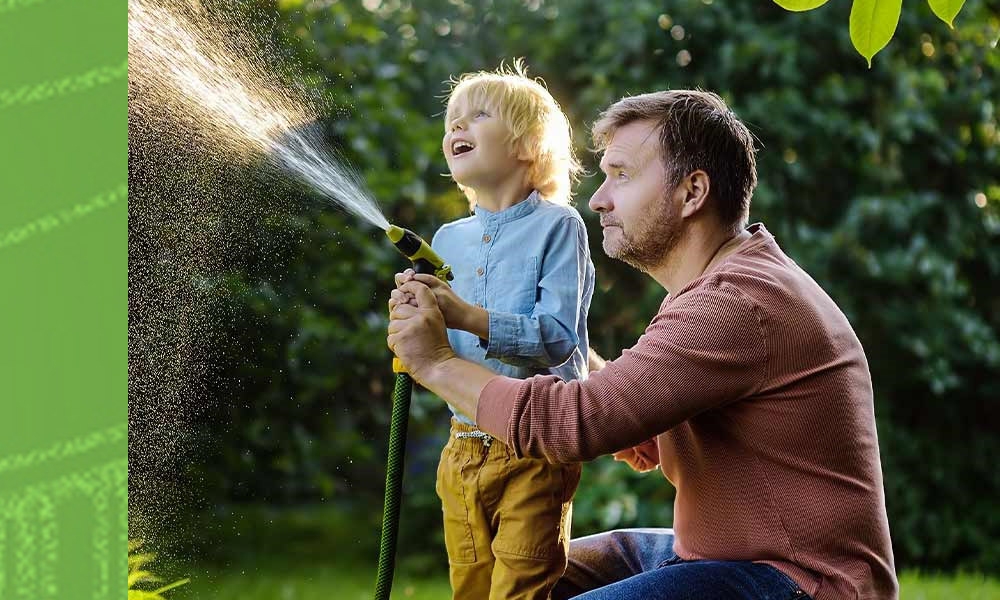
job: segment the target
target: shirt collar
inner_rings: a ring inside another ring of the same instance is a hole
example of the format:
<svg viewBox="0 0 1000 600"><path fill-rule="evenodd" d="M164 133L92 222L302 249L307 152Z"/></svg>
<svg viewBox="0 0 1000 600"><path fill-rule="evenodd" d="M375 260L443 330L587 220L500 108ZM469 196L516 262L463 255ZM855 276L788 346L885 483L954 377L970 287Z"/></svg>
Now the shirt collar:
<svg viewBox="0 0 1000 600"><path fill-rule="evenodd" d="M494 212L477 205L475 209L475 215L485 227L503 224L515 220L532 213L538 206L541 200L540 196L537 190L533 190L524 200L502 210Z"/></svg>
<svg viewBox="0 0 1000 600"><path fill-rule="evenodd" d="M775 240L773 235L767 230L762 222L757 222L748 226L746 230L751 234L751 238L745 241L734 253L745 251L747 248L754 247L762 243Z"/></svg>

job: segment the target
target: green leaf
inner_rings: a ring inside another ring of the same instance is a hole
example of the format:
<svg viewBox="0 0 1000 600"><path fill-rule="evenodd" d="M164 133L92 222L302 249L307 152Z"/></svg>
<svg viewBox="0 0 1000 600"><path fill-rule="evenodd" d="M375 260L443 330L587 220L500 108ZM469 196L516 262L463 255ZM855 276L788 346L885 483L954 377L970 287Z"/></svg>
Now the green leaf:
<svg viewBox="0 0 1000 600"><path fill-rule="evenodd" d="M870 69L872 64L871 58L889 43L894 33L900 17L902 0L854 0L850 16L850 36L853 44L860 54L866 58Z"/></svg>
<svg viewBox="0 0 1000 600"><path fill-rule="evenodd" d="M927 0L932 10L938 17L952 28L954 28L953 21L963 7L965 0Z"/></svg>
<svg viewBox="0 0 1000 600"><path fill-rule="evenodd" d="M165 586L158 588L152 593L159 595L163 594L165 592L178 587L185 585L190 582L190 578L184 578L186 579L179 580Z"/></svg>
<svg viewBox="0 0 1000 600"><path fill-rule="evenodd" d="M132 554L128 556L128 566L130 571L139 569L153 561L155 558L155 554L149 553L145 553L141 554Z"/></svg>
<svg viewBox="0 0 1000 600"><path fill-rule="evenodd" d="M133 571L128 573L128 589L134 588L137 583L146 582L159 582L160 579L148 571L141 571Z"/></svg>
<svg viewBox="0 0 1000 600"><path fill-rule="evenodd" d="M808 11L819 7L826 3L829 0L774 0L774 2L783 8L789 11L798 12Z"/></svg>

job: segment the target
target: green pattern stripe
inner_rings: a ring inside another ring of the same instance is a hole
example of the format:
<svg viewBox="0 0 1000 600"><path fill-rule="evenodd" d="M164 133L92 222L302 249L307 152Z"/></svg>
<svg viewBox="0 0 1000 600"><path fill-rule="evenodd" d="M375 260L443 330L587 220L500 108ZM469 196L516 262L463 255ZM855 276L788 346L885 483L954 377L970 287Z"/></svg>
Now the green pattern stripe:
<svg viewBox="0 0 1000 600"><path fill-rule="evenodd" d="M25 85L11 90L0 90L0 110L16 106L25 105L48 100L55 97L64 96L85 91L114 81L126 79L128 72L128 64L127 59L120 64L102 66L91 69L83 73L41 83Z"/></svg>
<svg viewBox="0 0 1000 600"><path fill-rule="evenodd" d="M114 206L122 201L127 200L128 192L126 183L120 183L116 187L105 191L83 202L78 203L72 206L35 219L23 225L7 231L0 232L0 250L19 244L39 234L48 233L65 225L78 220L96 211ZM0 472L4 463L0 460Z"/></svg>

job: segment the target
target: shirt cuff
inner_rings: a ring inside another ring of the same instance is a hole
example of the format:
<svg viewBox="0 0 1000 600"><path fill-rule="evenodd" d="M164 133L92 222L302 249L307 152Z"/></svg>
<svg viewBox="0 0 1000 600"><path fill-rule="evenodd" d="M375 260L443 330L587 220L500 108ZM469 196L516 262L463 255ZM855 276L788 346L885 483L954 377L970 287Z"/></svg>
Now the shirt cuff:
<svg viewBox="0 0 1000 600"><path fill-rule="evenodd" d="M477 406L476 422L478 428L513 447L508 438L509 425L520 387L526 380L517 379L503 376L497 376L490 379L480 393Z"/></svg>
<svg viewBox="0 0 1000 600"><path fill-rule="evenodd" d="M480 345L486 350L486 358L495 358L518 355L517 338L515 325L516 321L512 314L498 312L490 309L488 313L489 329L489 340L480 340Z"/></svg>

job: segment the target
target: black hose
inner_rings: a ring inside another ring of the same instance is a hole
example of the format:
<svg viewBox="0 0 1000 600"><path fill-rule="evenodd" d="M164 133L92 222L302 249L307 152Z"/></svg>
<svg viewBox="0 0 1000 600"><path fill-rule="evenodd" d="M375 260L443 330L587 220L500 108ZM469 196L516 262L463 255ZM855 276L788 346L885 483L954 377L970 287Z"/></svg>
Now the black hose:
<svg viewBox="0 0 1000 600"><path fill-rule="evenodd" d="M398 359L394 359L393 368L396 373L395 383L393 392L385 494L375 593L375 600L389 600L394 571L405 457L406 436L413 383L412 377L405 371ZM390 226L386 233L398 250L411 261L415 272L434 275L446 282L453 278L450 269L424 240L411 231L395 226Z"/></svg>
<svg viewBox="0 0 1000 600"><path fill-rule="evenodd" d="M375 593L375 600L389 600L394 571L397 540L408 421L413 381L408 373L402 372L396 374L393 393L384 505Z"/></svg>

